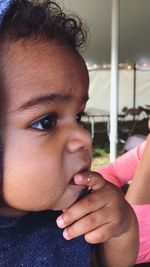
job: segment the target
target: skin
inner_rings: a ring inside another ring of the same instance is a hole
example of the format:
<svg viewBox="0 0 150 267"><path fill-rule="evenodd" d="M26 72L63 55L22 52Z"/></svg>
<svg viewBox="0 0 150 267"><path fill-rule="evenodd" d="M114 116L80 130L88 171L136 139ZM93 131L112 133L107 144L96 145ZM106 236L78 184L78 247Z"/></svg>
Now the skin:
<svg viewBox="0 0 150 267"><path fill-rule="evenodd" d="M131 183L126 195L126 198L129 202L130 203L134 205L143 204L150 204L150 185L149 181L150 177L150 167L149 160L150 142L150 133L147 138L147 140L145 148L141 159L139 163L135 174L132 180L132 183ZM150 120L149 118L148 125L149 131L150 129ZM141 178L142 176L142 180Z"/></svg>
<svg viewBox="0 0 150 267"><path fill-rule="evenodd" d="M114 186L108 182L106 182L97 172L88 172L75 175L76 184L84 184L89 186L92 190L91 194L77 202L65 211L57 220L58 227L65 229L63 233L64 237L68 240L84 234L86 241L93 244L101 244L96 246L96 255L98 255L98 263L105 267L120 267L120 261L122 267L131 267L134 265L138 252L138 246L139 242L138 235L138 223L132 209L125 200L121 192ZM89 181L89 174L93 176Z"/></svg>
<svg viewBox="0 0 150 267"><path fill-rule="evenodd" d="M34 211L49 209L65 209L73 204L76 200L84 187L69 184L75 174L84 169L89 170L91 163L91 147L92 141L90 135L83 127L78 119L84 110L88 92L88 76L85 64L79 55L74 53L67 48L54 44L41 43L21 45L17 42L10 45L5 62L5 67L4 71L6 76L8 100L8 109L5 116L5 124L3 132L4 140L4 172L3 195L7 204L13 207L21 210ZM47 132L42 125L44 118L48 118L49 125ZM40 97L41 99L35 100Z"/></svg>
<svg viewBox="0 0 150 267"><path fill-rule="evenodd" d="M48 43L44 42L16 42L7 44L7 52L4 57L3 73L4 73L7 98L7 108L3 117L3 146L4 150L3 187L3 197L8 206L20 211L36 211L48 209L59 210L65 211L57 220L58 227L64 228L63 236L68 240L84 234L88 243L98 243L105 242L102 249L99 252L103 259L105 266L120 267L120 260L126 256L122 267L128 267L133 265L137 254L138 246L138 231L137 222L134 213L129 205L124 198L120 190L104 180L100 175L90 170L92 154L92 140L89 134L82 126L80 116L85 107L88 91L89 80L85 63L81 57L70 49L55 42ZM87 187L90 187L89 194L79 200L80 193ZM42 125L48 125L48 129L44 130Z"/></svg>

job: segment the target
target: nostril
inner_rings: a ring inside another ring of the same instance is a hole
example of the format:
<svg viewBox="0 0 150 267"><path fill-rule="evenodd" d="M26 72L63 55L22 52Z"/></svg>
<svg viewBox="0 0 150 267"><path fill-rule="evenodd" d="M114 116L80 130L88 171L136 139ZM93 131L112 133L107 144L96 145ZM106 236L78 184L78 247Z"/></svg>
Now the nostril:
<svg viewBox="0 0 150 267"><path fill-rule="evenodd" d="M78 151L78 150L83 151L87 150L88 151L91 147L91 145L79 139L75 139L77 140L70 140L67 145L69 152L73 152L71 153Z"/></svg>
<svg viewBox="0 0 150 267"><path fill-rule="evenodd" d="M69 151L73 153L74 152L77 150L85 150L90 151L92 147L92 143L93 141L89 132L80 126L80 128L78 124L78 128L77 126L71 128L69 132L69 135L67 139L67 146Z"/></svg>

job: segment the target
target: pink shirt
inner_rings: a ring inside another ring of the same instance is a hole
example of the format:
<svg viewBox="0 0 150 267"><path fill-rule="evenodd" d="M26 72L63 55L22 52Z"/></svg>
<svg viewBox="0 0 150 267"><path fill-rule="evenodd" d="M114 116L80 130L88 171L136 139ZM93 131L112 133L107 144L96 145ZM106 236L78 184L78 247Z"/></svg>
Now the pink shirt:
<svg viewBox="0 0 150 267"><path fill-rule="evenodd" d="M146 141L144 141L144 142L135 148L126 153L119 157L113 162L99 168L98 168L97 172L98 172L107 180L120 187L125 184L129 181L132 180L133 175L134 176L137 165L142 156ZM137 263L150 262L150 204L146 204L148 205L137 205L133 206L133 208L137 216L139 222L140 238L140 247L138 256L136 264Z"/></svg>

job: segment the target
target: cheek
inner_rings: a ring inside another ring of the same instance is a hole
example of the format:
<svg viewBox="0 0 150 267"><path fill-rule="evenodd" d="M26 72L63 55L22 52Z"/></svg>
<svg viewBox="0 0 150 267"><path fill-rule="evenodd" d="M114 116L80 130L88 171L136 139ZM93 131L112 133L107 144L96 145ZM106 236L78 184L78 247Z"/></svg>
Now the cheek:
<svg viewBox="0 0 150 267"><path fill-rule="evenodd" d="M60 177L61 173L59 168L60 168L59 160L54 156L54 153L48 153L47 149L42 148L34 146L34 142L29 145L27 142L22 142L10 146L5 152L4 161L3 194L4 198L7 203L15 208L26 210L41 210L46 208L53 204L61 193L57 190L60 190ZM63 189L63 185L61 188Z"/></svg>

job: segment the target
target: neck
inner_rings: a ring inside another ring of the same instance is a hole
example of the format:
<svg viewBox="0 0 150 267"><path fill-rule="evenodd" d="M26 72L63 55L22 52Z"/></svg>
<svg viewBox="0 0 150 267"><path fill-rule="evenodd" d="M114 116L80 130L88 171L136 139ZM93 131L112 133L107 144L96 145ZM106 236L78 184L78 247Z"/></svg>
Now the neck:
<svg viewBox="0 0 150 267"><path fill-rule="evenodd" d="M1 199L0 202L0 216L7 217L15 217L13 218L18 217L20 217L25 215L28 213L25 211L19 210L11 207L9 206Z"/></svg>

